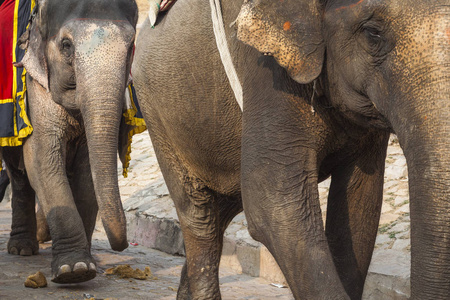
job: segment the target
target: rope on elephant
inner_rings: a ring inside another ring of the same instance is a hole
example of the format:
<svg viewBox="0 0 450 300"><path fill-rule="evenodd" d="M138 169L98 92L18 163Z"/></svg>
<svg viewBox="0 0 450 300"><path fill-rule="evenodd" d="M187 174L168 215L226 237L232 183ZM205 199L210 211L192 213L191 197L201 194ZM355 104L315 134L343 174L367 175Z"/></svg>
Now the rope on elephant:
<svg viewBox="0 0 450 300"><path fill-rule="evenodd" d="M216 41L217 46L221 59L223 65L228 79L235 96L237 102L242 112L243 108L243 95L242 86L240 82L232 60L231 54L229 50L225 32L221 7L220 0L210 0L211 14L214 34Z"/></svg>
<svg viewBox="0 0 450 300"><path fill-rule="evenodd" d="M151 26L154 27L155 24L158 16L159 12L161 12L169 10L176 1L177 0L149 0L149 18Z"/></svg>
<svg viewBox="0 0 450 300"><path fill-rule="evenodd" d="M242 86L237 75L227 43L222 13L220 0L210 0L211 16L214 34L218 50L228 79L235 96L237 102L242 112L243 108L243 97ZM149 0L149 17L150 25L154 28L159 12L166 11L177 1L175 0Z"/></svg>

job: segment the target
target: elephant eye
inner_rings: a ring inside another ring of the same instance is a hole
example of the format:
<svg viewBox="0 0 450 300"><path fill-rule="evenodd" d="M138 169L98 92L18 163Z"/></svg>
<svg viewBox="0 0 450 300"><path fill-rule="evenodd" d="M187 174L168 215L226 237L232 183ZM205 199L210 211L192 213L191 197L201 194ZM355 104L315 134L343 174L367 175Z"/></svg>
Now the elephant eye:
<svg viewBox="0 0 450 300"><path fill-rule="evenodd" d="M70 49L71 47L71 42L67 39L63 39L61 45L62 43L62 48L66 50Z"/></svg>
<svg viewBox="0 0 450 300"><path fill-rule="evenodd" d="M61 48L61 52L63 53L67 56L71 56L72 52L73 49L72 44L70 40L66 38L65 38L63 39L62 39L60 47Z"/></svg>
<svg viewBox="0 0 450 300"><path fill-rule="evenodd" d="M375 28L368 27L363 29L368 39L371 43L377 43L382 42L382 34L379 30Z"/></svg>
<svg viewBox="0 0 450 300"><path fill-rule="evenodd" d="M370 26L363 26L363 29L364 33L369 40L369 41L374 42L379 42L382 38L382 34L380 29Z"/></svg>
<svg viewBox="0 0 450 300"><path fill-rule="evenodd" d="M373 25L367 24L361 28L365 47L369 54L376 57L382 56L387 54L387 53L391 47L388 47L388 40L384 33L384 31Z"/></svg>

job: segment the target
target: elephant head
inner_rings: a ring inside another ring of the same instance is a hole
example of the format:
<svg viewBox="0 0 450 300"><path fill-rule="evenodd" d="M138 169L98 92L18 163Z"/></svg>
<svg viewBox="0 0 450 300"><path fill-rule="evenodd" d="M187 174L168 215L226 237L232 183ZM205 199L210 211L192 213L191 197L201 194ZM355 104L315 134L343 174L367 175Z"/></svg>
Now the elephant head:
<svg viewBox="0 0 450 300"><path fill-rule="evenodd" d="M330 104L348 120L363 129L389 131L396 133L407 160L409 175L411 222L411 243L412 261L411 282L413 299L446 299L450 291L449 265L450 259L450 146L449 57L450 49L449 2L445 0L402 1L398 0L284 0L280 1L260 0L251 0L244 3L238 19L238 38L261 52L271 54L298 83L307 84L317 79L327 83L323 92Z"/></svg>
<svg viewBox="0 0 450 300"><path fill-rule="evenodd" d="M119 129L125 89L128 84L134 43L137 18L137 7L134 0L103 0L89 1L67 0L62 1L40 0L24 40L28 50L22 61L29 75L50 93L52 99L74 115L81 115L85 129L89 151L89 157L96 196L105 229L112 248L120 251L127 247L125 219L120 199L117 174L117 154Z"/></svg>

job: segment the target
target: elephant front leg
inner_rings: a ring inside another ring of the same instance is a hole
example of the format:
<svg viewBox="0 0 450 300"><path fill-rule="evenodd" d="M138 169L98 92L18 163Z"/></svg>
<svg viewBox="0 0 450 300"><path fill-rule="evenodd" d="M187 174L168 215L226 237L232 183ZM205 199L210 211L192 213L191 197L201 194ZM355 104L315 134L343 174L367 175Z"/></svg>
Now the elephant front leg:
<svg viewBox="0 0 450 300"><path fill-rule="evenodd" d="M11 207L12 205L12 221L10 237L7 247L8 253L16 255L28 256L39 253L39 246L36 237L36 226L35 203L35 193L31 187L27 177L26 173L18 168L22 153L22 149L18 149L9 147L5 147L4 152L5 160L11 182L12 194Z"/></svg>
<svg viewBox="0 0 450 300"><path fill-rule="evenodd" d="M80 216L82 220L89 245L91 245L92 235L95 228L97 214L98 212L98 206L96 198L89 159L89 154L86 140L83 137L83 141L81 141L74 159L71 178L69 179L75 202Z"/></svg>
<svg viewBox="0 0 450 300"><path fill-rule="evenodd" d="M347 160L345 165L340 166L333 171L327 209L326 233L330 249L332 253L334 262L342 282L351 299L361 299L365 281L372 255L376 238L381 210L383 195L384 167L389 134L384 132L369 135L361 140L358 145L352 148L358 148L358 152Z"/></svg>
<svg viewBox="0 0 450 300"><path fill-rule="evenodd" d="M299 152L291 156L274 156L266 160L259 160L263 165L246 165L246 156L243 157L242 190L244 209L247 218L249 231L252 237L264 244L273 255L281 269L296 299L349 299L340 280L332 259L323 227L317 184L316 158L314 150L302 149L297 148Z"/></svg>
<svg viewBox="0 0 450 300"><path fill-rule="evenodd" d="M75 283L90 280L96 276L96 269L94 260L90 254L89 243L87 239L82 220L77 210L66 173L65 162L65 152L63 140L57 133L39 139L39 132L45 131L36 129L33 135L27 141L24 146L24 156L25 164L31 184L36 192L48 223L52 240L52 267L53 281L57 283ZM54 136L54 140L47 137Z"/></svg>

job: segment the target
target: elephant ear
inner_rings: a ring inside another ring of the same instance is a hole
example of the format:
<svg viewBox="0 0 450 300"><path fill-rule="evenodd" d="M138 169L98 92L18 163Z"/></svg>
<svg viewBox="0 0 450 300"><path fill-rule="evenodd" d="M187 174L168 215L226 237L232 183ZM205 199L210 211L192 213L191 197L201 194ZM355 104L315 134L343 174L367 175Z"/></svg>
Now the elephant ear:
<svg viewBox="0 0 450 300"><path fill-rule="evenodd" d="M309 83L319 76L322 69L324 58L324 51L325 47L321 32L321 19L317 1L297 0L247 0L243 5L237 20L238 28L238 39L262 52L273 56L280 65L285 68L293 79L300 83Z"/></svg>
<svg viewBox="0 0 450 300"><path fill-rule="evenodd" d="M37 16L38 20L34 20L30 25L26 32L20 37L19 42L22 48L25 46L26 52L22 60L22 62L28 74L48 91L49 91L48 69L47 60L45 54L45 46L46 44L42 35L42 31L39 27L41 17L40 14ZM39 12L43 9L39 7Z"/></svg>

